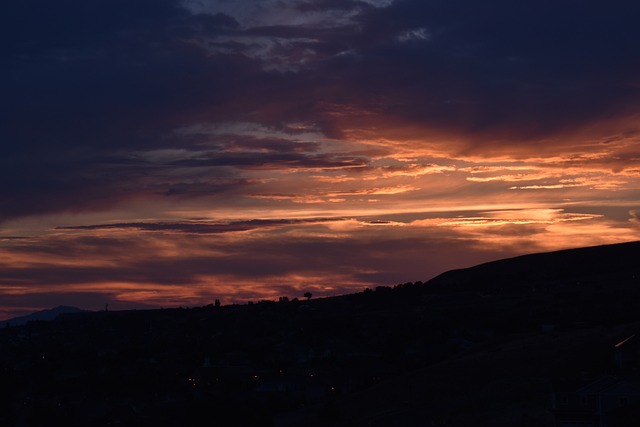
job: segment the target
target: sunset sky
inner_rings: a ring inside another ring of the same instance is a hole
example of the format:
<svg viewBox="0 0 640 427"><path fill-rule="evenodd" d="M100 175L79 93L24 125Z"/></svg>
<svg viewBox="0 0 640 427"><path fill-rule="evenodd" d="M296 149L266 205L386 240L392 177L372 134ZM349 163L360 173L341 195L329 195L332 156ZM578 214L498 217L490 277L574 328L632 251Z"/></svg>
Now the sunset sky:
<svg viewBox="0 0 640 427"><path fill-rule="evenodd" d="M360 291L365 288L428 279L447 270L526 253L637 240L640 234L640 1L386 0L19 0L0 3L0 178L0 319L63 304L93 310L183 306L295 297L309 291L318 297Z"/></svg>

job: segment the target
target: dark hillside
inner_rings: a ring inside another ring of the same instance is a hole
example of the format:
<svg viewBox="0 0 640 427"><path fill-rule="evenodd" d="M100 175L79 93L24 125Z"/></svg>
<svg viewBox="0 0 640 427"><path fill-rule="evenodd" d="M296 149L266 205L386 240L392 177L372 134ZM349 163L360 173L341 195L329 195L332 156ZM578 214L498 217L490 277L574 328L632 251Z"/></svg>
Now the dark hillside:
<svg viewBox="0 0 640 427"><path fill-rule="evenodd" d="M526 291L537 285L544 287L555 285L573 286L583 283L600 285L609 284L615 286L619 283L628 284L636 283L640 276L640 241L620 244L599 246L527 255L486 263L469 268L449 271L429 281L429 285L444 290L490 291L501 290L508 292Z"/></svg>
<svg viewBox="0 0 640 427"><path fill-rule="evenodd" d="M31 321L25 325L0 329L0 425L27 426L200 425L203 417L220 426L457 426L480 425L505 426L553 426L560 416L552 397L562 384L588 383L603 375L613 375L635 385L634 372L640 367L640 352L626 352L624 368L614 360L615 344L640 331L639 242L524 256L446 273L428 282L414 282L325 299L263 301L254 304L137 311L66 313L51 321ZM616 414L640 426L640 415L625 410Z"/></svg>

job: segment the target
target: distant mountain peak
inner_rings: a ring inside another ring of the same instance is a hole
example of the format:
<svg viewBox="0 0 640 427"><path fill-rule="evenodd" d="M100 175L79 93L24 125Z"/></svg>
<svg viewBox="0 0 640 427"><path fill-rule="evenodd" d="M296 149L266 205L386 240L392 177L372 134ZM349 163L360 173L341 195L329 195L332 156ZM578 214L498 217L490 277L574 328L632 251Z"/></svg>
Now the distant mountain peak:
<svg viewBox="0 0 640 427"><path fill-rule="evenodd" d="M4 322L10 326L19 326L24 325L31 321L49 321L53 320L62 314L71 313L76 313L86 311L76 307L60 305L56 307L35 312L30 314L9 319Z"/></svg>

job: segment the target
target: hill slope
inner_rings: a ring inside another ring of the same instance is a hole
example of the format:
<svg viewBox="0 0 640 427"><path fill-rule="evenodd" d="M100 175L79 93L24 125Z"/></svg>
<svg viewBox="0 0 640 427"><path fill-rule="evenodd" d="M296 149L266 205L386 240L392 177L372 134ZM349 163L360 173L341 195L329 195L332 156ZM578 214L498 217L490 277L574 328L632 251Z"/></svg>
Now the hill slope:
<svg viewBox="0 0 640 427"><path fill-rule="evenodd" d="M477 291L501 288L507 292L512 288L531 287L537 284L548 285L556 284L597 283L614 285L620 281L627 284L640 279L640 241L618 244L598 246L527 255L481 264L470 268L448 271L428 282L430 286L445 287L449 290L468 290Z"/></svg>
<svg viewBox="0 0 640 427"><path fill-rule="evenodd" d="M410 283L331 298L272 302L218 307L63 314L51 322L31 322L24 326L0 329L0 425L44 425L48 423L71 425L200 425L202 417L215 416L216 426L383 426L554 425L550 399L556 379L590 378L613 372L612 346L640 330L639 242L523 256L445 273L426 283Z"/></svg>

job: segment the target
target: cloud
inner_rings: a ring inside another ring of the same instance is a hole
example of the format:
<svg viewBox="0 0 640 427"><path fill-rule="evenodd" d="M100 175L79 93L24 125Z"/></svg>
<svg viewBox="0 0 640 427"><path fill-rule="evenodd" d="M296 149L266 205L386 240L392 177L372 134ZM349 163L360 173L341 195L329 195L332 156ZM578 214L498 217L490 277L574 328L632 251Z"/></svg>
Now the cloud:
<svg viewBox="0 0 640 427"><path fill-rule="evenodd" d="M119 223L77 226L56 227L57 230L122 230L131 229L143 231L172 232L194 234L213 234L234 232L285 226L283 225L313 224L317 223L341 221L343 219L337 218L310 218L308 219L281 219L259 220L258 219L243 221L227 222L195 221L176 223L162 222Z"/></svg>
<svg viewBox="0 0 640 427"><path fill-rule="evenodd" d="M220 149L210 154L175 160L173 167L229 167L250 169L335 168L367 165L368 157L322 152L321 140L342 140L343 149L367 136L390 141L391 150L425 146L430 138L440 152L458 156L506 151L523 153L565 146L573 151L571 133L615 117L618 133L631 128L639 104L637 27L631 18L639 7L631 3L605 8L583 5L492 2L481 6L472 2L373 1L201 2L156 1L126 2L71 1L56 5L40 0L4 4L1 23L4 52L0 77L4 98L0 179L12 183L0 191L0 197L18 201L0 208L0 218L67 210L99 210L111 205L121 205L150 191L144 180L164 180L175 171L153 169L150 164L111 161L123 153L187 149L214 141ZM276 138L232 132L226 135L186 134L178 131L207 123L218 125L241 122L259 124L264 129L289 129ZM608 167L629 171L636 156L629 153L607 159ZM316 141L302 140L291 133L290 122L315 132ZM176 194L181 185L150 192ZM601 129L603 138L612 136L609 130ZM248 182L240 173L237 183Z"/></svg>
<svg viewBox="0 0 640 427"><path fill-rule="evenodd" d="M28 244L4 248L3 253L11 255L11 265L3 263L0 292L29 294L55 289L60 292L97 292L113 293L120 289L150 288L162 293L164 288L177 293L176 286L187 293L206 283L211 283L211 293L226 280L229 286L259 279L269 282L296 277L333 287L336 292L343 292L354 285L385 284L409 275L423 277L440 271L452 261L444 261L459 243L445 243L441 236L412 235L409 229L401 236L390 236L381 230L386 224L353 222L352 227L343 227L344 219L309 220L253 221L244 224L229 224L226 229L207 229L201 224L120 224L62 228L49 237L33 240ZM412 262L437 247L438 253L426 264ZM255 230L252 238L240 238L235 231ZM351 234L351 239L336 238L338 232ZM333 283L331 277L341 276L345 283ZM290 287L297 283L282 282ZM261 293L254 289L254 295Z"/></svg>
<svg viewBox="0 0 640 427"><path fill-rule="evenodd" d="M203 158L183 160L177 161L172 165L182 167L232 166L244 168L258 168L275 169L294 168L317 169L347 168L360 167L367 165L363 159L355 158L335 158L338 156L326 155L303 155L292 153L264 154L247 153L245 154L236 154L228 153L220 155L213 154Z"/></svg>
<svg viewBox="0 0 640 427"><path fill-rule="evenodd" d="M48 301L74 301L99 310L107 301L112 308L200 305L221 297L226 303L300 295L309 288L318 296L342 294L376 286L428 279L448 269L464 267L514 254L574 247L576 242L593 242L594 235L603 243L627 241L633 233L630 226L612 221L604 216L552 209L513 210L420 214L420 213L354 218L291 218L226 222L207 221L119 223L61 227L41 235L3 241L0 247L0 290L5 310L25 310L38 304L46 307Z"/></svg>
<svg viewBox="0 0 640 427"><path fill-rule="evenodd" d="M47 295L49 285L78 298L83 291L125 301L200 301L221 290L242 299L307 286L335 291L423 278L449 266L532 250L634 238L638 181L638 118L640 114L640 28L635 21L640 5L631 1L610 5L564 2L375 0L363 1L305 0L266 1L90 0L51 1L27 0L0 5L0 115L0 222L1 282L6 292ZM536 218L536 212L556 212L549 219ZM515 208L523 217L508 217Z"/></svg>

